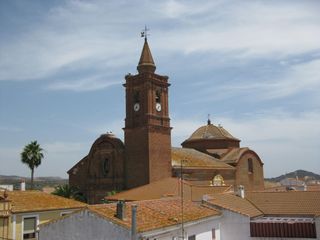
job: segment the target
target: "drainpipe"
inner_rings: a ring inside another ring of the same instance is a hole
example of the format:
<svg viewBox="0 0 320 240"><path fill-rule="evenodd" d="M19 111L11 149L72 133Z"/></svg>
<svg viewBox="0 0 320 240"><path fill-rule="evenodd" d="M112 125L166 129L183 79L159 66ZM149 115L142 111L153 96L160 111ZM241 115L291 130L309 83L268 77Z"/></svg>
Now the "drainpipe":
<svg viewBox="0 0 320 240"><path fill-rule="evenodd" d="M116 217L121 220L125 220L126 216L126 205L124 200L120 200L117 202L116 209Z"/></svg>
<svg viewBox="0 0 320 240"><path fill-rule="evenodd" d="M137 205L132 205L132 212L131 227L131 240L136 240L137 238L137 226L136 219Z"/></svg>

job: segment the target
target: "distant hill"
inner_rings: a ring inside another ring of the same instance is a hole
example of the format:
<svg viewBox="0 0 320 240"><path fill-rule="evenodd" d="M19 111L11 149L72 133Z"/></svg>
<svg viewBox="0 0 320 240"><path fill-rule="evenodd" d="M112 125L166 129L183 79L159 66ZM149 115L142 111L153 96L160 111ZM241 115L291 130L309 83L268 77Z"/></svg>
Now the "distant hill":
<svg viewBox="0 0 320 240"><path fill-rule="evenodd" d="M287 178L294 178L298 177L300 179L316 180L320 180L320 175L316 174L315 173L303 170L297 170L277 177L271 178L267 178L266 180L275 182L279 182L284 179Z"/></svg>
<svg viewBox="0 0 320 240"><path fill-rule="evenodd" d="M62 185L68 183L68 180L60 177L53 177L49 176L51 177L40 177L34 178L34 181L35 189L39 189L40 190L44 187L54 187L58 185ZM21 179L22 180L23 178L26 182L27 188L28 189L30 182L30 178L23 177L19 176L11 175L0 175L0 184L6 184L13 185L15 190L20 188Z"/></svg>

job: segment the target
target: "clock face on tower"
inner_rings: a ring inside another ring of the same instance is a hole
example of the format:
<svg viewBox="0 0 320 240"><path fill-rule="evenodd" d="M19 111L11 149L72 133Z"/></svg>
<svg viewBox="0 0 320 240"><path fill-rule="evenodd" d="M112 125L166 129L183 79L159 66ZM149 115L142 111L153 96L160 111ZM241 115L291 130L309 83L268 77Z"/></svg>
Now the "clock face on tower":
<svg viewBox="0 0 320 240"><path fill-rule="evenodd" d="M160 103L156 103L156 109L159 113L161 110L161 104Z"/></svg>
<svg viewBox="0 0 320 240"><path fill-rule="evenodd" d="M133 107L133 108L135 112L139 111L140 108L140 104L139 103L135 103Z"/></svg>

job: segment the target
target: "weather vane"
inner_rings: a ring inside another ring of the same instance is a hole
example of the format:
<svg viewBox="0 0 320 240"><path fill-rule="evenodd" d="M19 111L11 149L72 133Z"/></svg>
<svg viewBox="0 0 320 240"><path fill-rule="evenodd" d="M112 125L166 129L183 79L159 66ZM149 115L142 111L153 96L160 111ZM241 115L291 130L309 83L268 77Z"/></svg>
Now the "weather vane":
<svg viewBox="0 0 320 240"><path fill-rule="evenodd" d="M147 40L147 36L151 34L148 34L148 32L150 29L149 30L145 24L145 28L144 28L141 33L141 37L142 37L146 38L144 39Z"/></svg>

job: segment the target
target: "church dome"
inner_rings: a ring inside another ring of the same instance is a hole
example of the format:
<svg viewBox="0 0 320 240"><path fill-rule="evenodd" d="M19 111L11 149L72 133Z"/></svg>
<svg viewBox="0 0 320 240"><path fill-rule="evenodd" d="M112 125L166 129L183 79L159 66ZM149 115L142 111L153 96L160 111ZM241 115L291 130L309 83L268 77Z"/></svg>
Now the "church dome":
<svg viewBox="0 0 320 240"><path fill-rule="evenodd" d="M238 140L238 139L234 137L225 129L220 125L216 126L212 124L209 122L207 125L199 127L189 138L188 140L203 139L231 139Z"/></svg>
<svg viewBox="0 0 320 240"><path fill-rule="evenodd" d="M231 135L229 132L220 125L217 126L213 124L208 119L208 124L200 127L194 132L193 132L191 136L182 143L182 147L193 148L205 152L209 149L222 149L235 147L239 147L240 140Z"/></svg>

